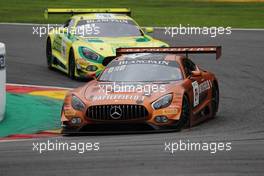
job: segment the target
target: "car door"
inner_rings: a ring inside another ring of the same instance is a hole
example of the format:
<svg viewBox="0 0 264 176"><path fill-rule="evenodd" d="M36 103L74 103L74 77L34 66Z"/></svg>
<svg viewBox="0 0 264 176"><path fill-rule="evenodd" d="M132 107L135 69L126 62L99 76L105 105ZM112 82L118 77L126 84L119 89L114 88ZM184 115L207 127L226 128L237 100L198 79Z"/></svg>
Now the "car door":
<svg viewBox="0 0 264 176"><path fill-rule="evenodd" d="M204 78L201 71L199 71L198 67L189 59L185 58L183 64L184 62L185 71L186 75L192 82L193 101L193 108L196 108L200 106L206 99L208 92L209 87L210 89L210 82ZM200 72L201 74L193 74L193 71L195 71L198 73Z"/></svg>
<svg viewBox="0 0 264 176"><path fill-rule="evenodd" d="M58 51L60 58L59 56L60 62L62 62L64 65L67 64L67 58L68 58L67 54L72 41L69 39L71 28L72 28L74 24L74 20L72 19L71 19L67 21L66 22L61 30L55 35L54 42L54 48L57 52Z"/></svg>

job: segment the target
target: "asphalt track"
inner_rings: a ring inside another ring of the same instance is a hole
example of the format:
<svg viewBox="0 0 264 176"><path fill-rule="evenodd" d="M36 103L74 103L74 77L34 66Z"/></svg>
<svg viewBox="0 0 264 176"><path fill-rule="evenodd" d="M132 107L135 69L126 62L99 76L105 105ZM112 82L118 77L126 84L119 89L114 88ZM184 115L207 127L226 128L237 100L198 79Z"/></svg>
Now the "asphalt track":
<svg viewBox="0 0 264 176"><path fill-rule="evenodd" d="M94 135L74 137L61 137L49 139L66 142L100 142L100 150L79 154L73 151L51 151L40 154L32 149L32 142L48 141L46 139L32 140L0 143L0 176L17 175L103 175L170 175L229 175L264 175L264 97L264 77L264 31L233 31L231 35L219 36L215 38L199 35L170 37L161 30L154 32L155 37L162 39L173 45L207 45L214 44L223 46L223 54L221 59L217 61L213 57L199 56L194 60L203 67L214 72L219 77L221 98L220 110L216 118L193 128L184 130L180 132L146 134ZM31 84L67 87L77 87L85 83L71 80L61 73L50 71L46 68L45 53L45 39L32 35L32 26L0 25L0 41L6 43L8 62L7 81L10 83ZM177 151L173 155L164 151L164 142L179 142L179 140L194 142L232 142L232 151L222 151L212 154L207 151Z"/></svg>

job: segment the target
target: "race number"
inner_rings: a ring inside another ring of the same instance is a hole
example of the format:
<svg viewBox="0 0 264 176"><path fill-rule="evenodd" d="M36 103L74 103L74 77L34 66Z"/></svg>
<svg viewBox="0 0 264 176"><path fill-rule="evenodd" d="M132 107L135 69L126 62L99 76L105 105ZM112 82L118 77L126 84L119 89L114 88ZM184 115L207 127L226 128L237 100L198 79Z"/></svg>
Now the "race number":
<svg viewBox="0 0 264 176"><path fill-rule="evenodd" d="M195 81L192 83L193 91L193 106L196 107L199 103L199 86L197 81Z"/></svg>

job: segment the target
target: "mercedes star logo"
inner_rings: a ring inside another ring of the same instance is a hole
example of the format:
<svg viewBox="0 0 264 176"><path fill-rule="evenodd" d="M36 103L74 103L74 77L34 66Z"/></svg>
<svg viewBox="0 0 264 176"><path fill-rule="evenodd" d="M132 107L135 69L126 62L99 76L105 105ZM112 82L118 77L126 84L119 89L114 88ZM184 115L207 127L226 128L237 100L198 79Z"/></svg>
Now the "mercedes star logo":
<svg viewBox="0 0 264 176"><path fill-rule="evenodd" d="M110 114L111 118L116 120L121 118L122 114L122 111L120 107L118 106L112 106L110 109Z"/></svg>

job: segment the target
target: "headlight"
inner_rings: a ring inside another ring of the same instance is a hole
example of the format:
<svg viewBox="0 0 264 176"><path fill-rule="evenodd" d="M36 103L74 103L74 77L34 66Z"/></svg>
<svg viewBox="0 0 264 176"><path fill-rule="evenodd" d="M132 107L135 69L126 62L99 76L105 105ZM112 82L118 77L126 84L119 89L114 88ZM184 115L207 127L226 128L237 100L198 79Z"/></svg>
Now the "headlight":
<svg viewBox="0 0 264 176"><path fill-rule="evenodd" d="M81 47L80 50L81 54L87 59L90 59L95 61L99 61L100 56L97 54L91 51L87 48L85 47Z"/></svg>
<svg viewBox="0 0 264 176"><path fill-rule="evenodd" d="M172 98L172 94L168 94L160 98L152 103L152 107L155 109L159 109L167 107L171 104Z"/></svg>
<svg viewBox="0 0 264 176"><path fill-rule="evenodd" d="M88 71L96 72L95 71L99 68L97 66L93 65L88 65L86 69Z"/></svg>
<svg viewBox="0 0 264 176"><path fill-rule="evenodd" d="M82 111L85 109L85 105L77 96L73 95L72 98L71 102L72 106L75 110Z"/></svg>

